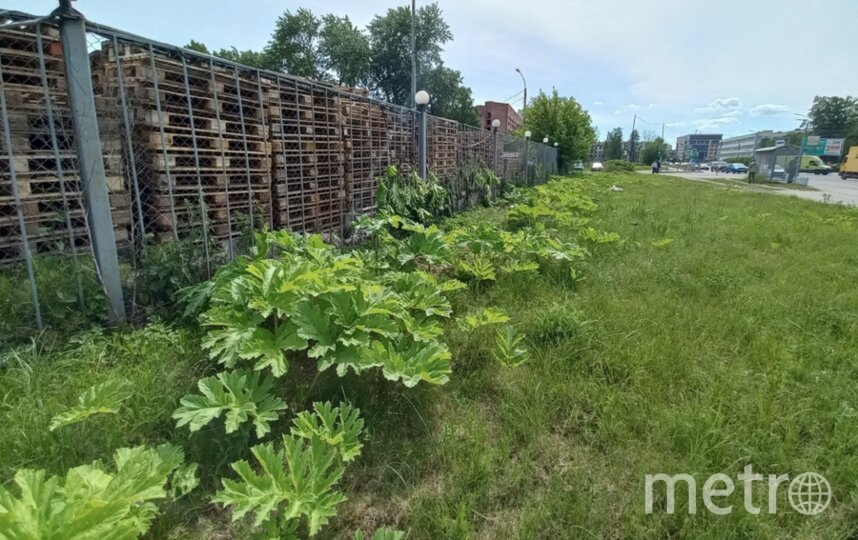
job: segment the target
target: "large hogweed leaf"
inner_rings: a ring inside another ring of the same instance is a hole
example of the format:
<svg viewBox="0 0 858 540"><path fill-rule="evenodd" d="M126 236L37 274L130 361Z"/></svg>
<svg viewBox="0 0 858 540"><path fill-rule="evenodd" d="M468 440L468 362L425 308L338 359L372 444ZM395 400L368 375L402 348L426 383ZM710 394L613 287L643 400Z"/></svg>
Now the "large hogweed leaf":
<svg viewBox="0 0 858 540"><path fill-rule="evenodd" d="M167 485L172 473L182 466L185 458L180 448L167 444L154 449L139 447L118 449L114 455L115 470L111 471L100 461L70 469L64 477L50 476L43 470L20 469L16 472L14 480L18 494L0 485L0 538L20 540L98 540L133 539L145 534L158 513L158 508L153 502L167 497Z"/></svg>
<svg viewBox="0 0 858 540"><path fill-rule="evenodd" d="M448 382L451 371L451 354L445 346L437 342L430 342L426 343L414 342L406 346L390 342L386 344L376 341L369 350L364 351L368 362L382 367L384 377L391 381L400 380L405 386L410 388L423 381L433 384L444 384Z"/></svg>
<svg viewBox="0 0 858 540"><path fill-rule="evenodd" d="M291 435L283 435L279 449L270 443L253 447L251 452L259 466L259 473L247 461L241 460L231 465L240 480L222 479L223 488L212 501L232 507L234 521L250 513L254 515L254 525L264 527L270 532L295 531L295 521L306 519L310 535L315 535L336 513L336 506L346 500L345 496L333 489L344 473L344 467L339 463L337 449L329 445L316 435L306 439Z"/></svg>
<svg viewBox="0 0 858 540"><path fill-rule="evenodd" d="M507 367L516 367L526 361L528 357L527 349L523 345L524 336L520 334L510 325L505 325L497 329L495 339L495 347L493 354L496 360Z"/></svg>
<svg viewBox="0 0 858 540"><path fill-rule="evenodd" d="M494 307L481 308L457 320L462 329L471 331L484 326L503 324L511 320L508 316L502 309Z"/></svg>
<svg viewBox="0 0 858 540"><path fill-rule="evenodd" d="M351 461L360 455L362 444L358 441L364 424L359 415L361 411L345 403L333 408L330 402L315 402L313 406L315 414L308 411L302 411L294 420L294 425L291 431L292 435L308 439L318 437L338 450L342 461L346 462Z"/></svg>
<svg viewBox="0 0 858 540"><path fill-rule="evenodd" d="M278 412L287 408L286 404L272 394L273 380L269 377L262 378L260 373L240 370L220 373L216 376L201 379L198 384L201 394L186 395L180 401L180 406L173 414L173 418L177 420L177 427L188 425L192 432L197 431L221 415L225 415L226 433L233 433L245 422L252 421L257 437L264 437L270 430L270 424L279 417Z"/></svg>
<svg viewBox="0 0 858 540"><path fill-rule="evenodd" d="M78 398L78 404L74 407L53 417L49 427L51 431L63 426L78 423L95 414L114 414L118 412L120 404L132 396L130 384L126 381L109 380L91 387Z"/></svg>

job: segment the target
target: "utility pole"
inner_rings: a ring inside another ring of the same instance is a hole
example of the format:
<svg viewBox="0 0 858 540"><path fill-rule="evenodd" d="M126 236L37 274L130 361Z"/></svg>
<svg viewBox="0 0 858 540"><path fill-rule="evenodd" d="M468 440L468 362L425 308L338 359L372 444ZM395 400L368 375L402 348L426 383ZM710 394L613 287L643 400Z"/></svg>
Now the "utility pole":
<svg viewBox="0 0 858 540"><path fill-rule="evenodd" d="M629 147L628 160L630 161L634 161L633 159L634 149L631 147L633 146L632 135L633 134L635 130L636 120L636 114L634 114L632 129L629 135Z"/></svg>
<svg viewBox="0 0 858 540"><path fill-rule="evenodd" d="M412 0L411 13L411 107L413 110L416 106L415 98L417 90L416 87L417 67L416 48L416 0Z"/></svg>
<svg viewBox="0 0 858 540"><path fill-rule="evenodd" d="M523 96L522 121L522 125L526 124L525 123L525 119L527 103L527 87L526 80L520 68L516 68L516 72L520 75L523 83Z"/></svg>
<svg viewBox="0 0 858 540"><path fill-rule="evenodd" d="M661 149L665 146L664 135L665 124L663 122L662 126L661 135L661 141L663 141L659 144L658 153L658 161L661 162Z"/></svg>

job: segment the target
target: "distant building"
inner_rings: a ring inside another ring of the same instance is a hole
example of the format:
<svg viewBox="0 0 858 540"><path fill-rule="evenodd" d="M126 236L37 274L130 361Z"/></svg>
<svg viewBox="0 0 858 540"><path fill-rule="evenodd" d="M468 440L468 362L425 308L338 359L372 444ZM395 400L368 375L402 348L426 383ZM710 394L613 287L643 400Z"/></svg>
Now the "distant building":
<svg viewBox="0 0 858 540"><path fill-rule="evenodd" d="M622 149L623 159L629 160L631 159L629 151L631 147L630 141L624 141ZM639 140L636 144L636 148L634 158L635 160L639 160L642 154L643 148L646 143Z"/></svg>
<svg viewBox="0 0 858 540"><path fill-rule="evenodd" d="M689 134L677 138L676 152L681 160L686 161L690 160L693 156L693 150L696 150L696 161L700 163L708 161L715 161L718 157L722 138L722 134Z"/></svg>
<svg viewBox="0 0 858 540"><path fill-rule="evenodd" d="M484 129L491 130L493 120L498 119L501 124L498 132L505 133L513 132L521 126L522 120L520 115L513 107L506 103L488 101L484 105L478 106L478 114L480 118L480 124Z"/></svg>
<svg viewBox="0 0 858 540"><path fill-rule="evenodd" d="M771 130L766 130L728 138L722 140L719 153L719 159L723 161L727 161L738 158L750 158L754 156L754 152L761 146L760 142L764 139L774 140L774 132Z"/></svg>
<svg viewBox="0 0 858 540"><path fill-rule="evenodd" d="M600 162L604 161L604 154L606 142L602 141L597 141L592 145L591 149L590 160L593 162Z"/></svg>

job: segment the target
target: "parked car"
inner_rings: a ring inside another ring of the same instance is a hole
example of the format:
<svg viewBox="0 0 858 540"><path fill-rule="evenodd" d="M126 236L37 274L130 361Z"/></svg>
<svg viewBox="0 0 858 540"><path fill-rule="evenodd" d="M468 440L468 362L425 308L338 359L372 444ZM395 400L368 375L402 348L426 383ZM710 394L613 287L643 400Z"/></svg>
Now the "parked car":
<svg viewBox="0 0 858 540"><path fill-rule="evenodd" d="M727 172L731 173L742 174L746 174L748 171L748 167L741 163L729 163L729 169Z"/></svg>
<svg viewBox="0 0 858 540"><path fill-rule="evenodd" d="M600 162L593 162L591 165L591 171L603 171L604 169L603 164Z"/></svg>
<svg viewBox="0 0 858 540"><path fill-rule="evenodd" d="M776 179L786 180L786 172L783 167L779 165L775 165L773 169L772 175L771 177L773 180Z"/></svg>
<svg viewBox="0 0 858 540"><path fill-rule="evenodd" d="M579 160L575 162L574 163L572 167L573 171L582 171L584 170L584 166L582 161Z"/></svg>
<svg viewBox="0 0 858 540"><path fill-rule="evenodd" d="M700 166L699 170L702 171L708 172L711 171L711 168L709 164L705 164L705 163L701 165Z"/></svg>

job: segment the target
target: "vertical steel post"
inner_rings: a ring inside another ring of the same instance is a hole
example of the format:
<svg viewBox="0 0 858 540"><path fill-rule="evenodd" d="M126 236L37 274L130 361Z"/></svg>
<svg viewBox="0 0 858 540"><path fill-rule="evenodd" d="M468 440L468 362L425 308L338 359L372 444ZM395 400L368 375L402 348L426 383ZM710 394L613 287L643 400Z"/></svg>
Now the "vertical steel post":
<svg viewBox="0 0 858 540"><path fill-rule="evenodd" d="M117 71L118 89L120 96L120 105L122 109L123 122L126 146L126 153L130 166L132 181L132 185L136 202L138 227L141 241L143 240L145 232L145 225L143 220L142 203L139 186L130 125L128 113L128 106L126 98L124 83L124 76L117 37L114 35L112 40L115 58L115 62Z"/></svg>
<svg viewBox="0 0 858 540"><path fill-rule="evenodd" d="M227 225L228 238L227 243L227 252L230 260L234 260L235 256L233 245L233 234L230 183L230 175L226 165L227 161L224 147L228 144L224 139L225 131L220 114L220 103L215 74L213 60L209 58L209 70L215 113L215 118L218 134L218 145L220 149L221 169L224 179L224 187L226 195Z"/></svg>
<svg viewBox="0 0 858 540"><path fill-rule="evenodd" d="M420 124L419 123L418 137L419 159L419 175L423 180L427 180L427 161L428 157L427 152L427 127L428 121L427 116L426 105L419 106Z"/></svg>
<svg viewBox="0 0 858 540"><path fill-rule="evenodd" d="M234 70L234 79L236 86L236 94L237 96L243 147L243 151L245 162L245 166L247 190L249 219L251 234L251 239L255 230L254 221L253 197L252 182L249 164L249 151L242 95L241 86L237 66Z"/></svg>
<svg viewBox="0 0 858 540"><path fill-rule="evenodd" d="M36 29L36 35L40 73L51 142L52 151L56 166L56 171L59 182L65 220L72 257L79 305L83 313L86 307L84 299L78 256L71 219L71 214L66 187L66 181L60 154L55 119L53 111L53 104L49 90L46 69L41 24L37 24Z"/></svg>
<svg viewBox="0 0 858 540"><path fill-rule="evenodd" d="M11 186L16 209L18 224L21 236L22 248L25 260L37 326L40 330L44 328L43 324L33 263L26 226L23 214L23 209L18 188L16 167L13 152L10 126L5 93L3 86L3 78L2 57L0 57L0 117L2 117L3 130L10 175Z"/></svg>
<svg viewBox="0 0 858 540"><path fill-rule="evenodd" d="M181 57L182 64L185 98L187 102L188 114L193 146L193 153L196 175L199 204L203 229L204 252L206 261L207 277L211 279L211 266L209 248L209 229L207 211L204 197L200 167L200 159L194 114L193 109L193 103L190 91L189 77L187 66L187 59L183 54Z"/></svg>
<svg viewBox="0 0 858 540"><path fill-rule="evenodd" d="M167 145L162 112L160 92L153 47L150 43L148 50L153 84L161 147L161 151L164 164L170 204L171 221L174 240L178 241L178 222L175 207L175 197L173 189L173 181L170 170L170 166L167 151Z"/></svg>
<svg viewBox="0 0 858 540"><path fill-rule="evenodd" d="M259 122L256 124L264 131L260 135L263 141L270 141L269 137L265 134L268 124L265 113L268 108L266 105L266 99L262 87L261 71L257 69L257 88L259 100ZM268 174L269 198L268 204L269 212L268 226L274 231L274 194L270 191L271 181L270 174L271 166L265 168ZM266 149L265 143L262 143L263 149L264 159L273 159L272 151Z"/></svg>
<svg viewBox="0 0 858 540"><path fill-rule="evenodd" d="M110 304L110 317L113 323L122 323L126 318L115 235L105 174L99 130L96 113L84 17L70 7L70 1L64 0L55 14L60 18L60 34L67 81L68 96L73 121L79 170L95 259L99 276Z"/></svg>
<svg viewBox="0 0 858 540"><path fill-rule="evenodd" d="M525 184L530 185L529 165L528 160L529 162L529 139L525 137L524 152L524 157L523 161L524 175Z"/></svg>

